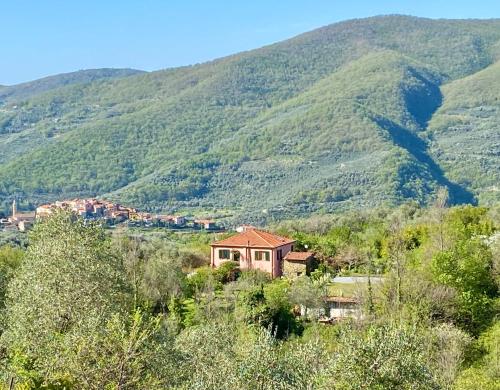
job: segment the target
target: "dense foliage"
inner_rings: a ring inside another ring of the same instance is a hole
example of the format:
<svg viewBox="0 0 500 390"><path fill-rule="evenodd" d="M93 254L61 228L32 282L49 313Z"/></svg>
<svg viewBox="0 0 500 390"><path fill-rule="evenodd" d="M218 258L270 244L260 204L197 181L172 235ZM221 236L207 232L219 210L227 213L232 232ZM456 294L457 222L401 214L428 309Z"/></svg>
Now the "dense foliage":
<svg viewBox="0 0 500 390"><path fill-rule="evenodd" d="M229 211L239 218L270 221L317 211L330 211L397 203L413 199L423 204L430 200L439 186L448 187L453 202L473 202L475 196L487 204L498 200L498 73L497 56L500 33L499 21L439 21L399 16L386 16L339 23L267 47L199 65L149 73L103 70L82 72L0 89L0 200L7 202L13 195L32 203L79 195L104 195L145 209L213 209Z"/></svg>
<svg viewBox="0 0 500 390"><path fill-rule="evenodd" d="M498 311L500 272L499 210L468 206L445 208L445 192L440 192L440 201L427 210L411 203L396 209L381 209L283 222L273 228L297 238L297 247L315 251L321 265L309 276L271 280L266 273L238 269L231 262L215 270L205 266L209 236L205 234L156 234L133 231L108 231L63 212L38 223L30 234L27 250L8 246L0 247L0 281L8 285L0 297L0 388L13 385L15 389L163 389L461 389L495 389L500 379L498 367ZM383 282L360 286L354 293L361 301L362 317L326 325L317 323L317 310L324 306L325 298L338 288L331 276L359 274L383 276ZM308 308L304 316L297 316L299 306Z"/></svg>

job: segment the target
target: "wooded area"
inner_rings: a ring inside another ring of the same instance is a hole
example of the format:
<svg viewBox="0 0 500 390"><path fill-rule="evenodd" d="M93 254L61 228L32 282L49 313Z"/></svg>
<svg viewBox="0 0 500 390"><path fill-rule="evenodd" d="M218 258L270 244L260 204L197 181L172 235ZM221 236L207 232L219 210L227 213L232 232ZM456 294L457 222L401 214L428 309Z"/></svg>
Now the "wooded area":
<svg viewBox="0 0 500 390"><path fill-rule="evenodd" d="M0 249L0 376L6 389L12 379L15 389L71 389L143 389L147 388L200 389L497 389L500 373L497 359L500 327L498 316L500 268L499 210L468 206L446 208L442 202L425 210L412 203L398 208L315 217L281 223L271 229L297 238L297 245L316 251L322 265L308 277L270 279L268 275L254 270L236 272L232 263L214 270L206 266L210 234L143 236L129 232L113 233L63 212L36 224L25 249L8 244ZM332 325L319 324L313 317L296 316L296 307L320 308L324 303L325 287L334 275L383 274L385 282L376 289L370 287L360 300L364 318L341 321Z"/></svg>

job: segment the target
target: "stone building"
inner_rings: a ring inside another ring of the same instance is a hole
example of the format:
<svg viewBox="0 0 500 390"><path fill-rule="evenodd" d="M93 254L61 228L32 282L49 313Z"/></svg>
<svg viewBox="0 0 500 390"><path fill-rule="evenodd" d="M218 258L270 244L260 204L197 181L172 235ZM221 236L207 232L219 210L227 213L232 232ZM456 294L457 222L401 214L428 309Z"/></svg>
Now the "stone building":
<svg viewBox="0 0 500 390"><path fill-rule="evenodd" d="M302 275L309 275L317 266L317 262L314 257L314 253L310 252L297 252L289 251L284 258L283 267L283 275L287 277L296 277Z"/></svg>

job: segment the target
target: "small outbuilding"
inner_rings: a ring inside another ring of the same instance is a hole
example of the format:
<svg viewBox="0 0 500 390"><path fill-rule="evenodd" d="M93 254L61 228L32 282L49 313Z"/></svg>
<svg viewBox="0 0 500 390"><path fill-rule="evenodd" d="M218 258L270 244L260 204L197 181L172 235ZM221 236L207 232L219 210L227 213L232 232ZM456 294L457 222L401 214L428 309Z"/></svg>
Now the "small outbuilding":
<svg viewBox="0 0 500 390"><path fill-rule="evenodd" d="M285 255L283 265L283 275L287 277L295 277L303 275L309 275L317 266L317 262L312 252L298 252L290 251Z"/></svg>
<svg viewBox="0 0 500 390"><path fill-rule="evenodd" d="M327 310L327 314L329 318L339 320L337 319L350 318L362 318L362 313L359 299L352 297L333 296L331 297L327 297L325 301Z"/></svg>

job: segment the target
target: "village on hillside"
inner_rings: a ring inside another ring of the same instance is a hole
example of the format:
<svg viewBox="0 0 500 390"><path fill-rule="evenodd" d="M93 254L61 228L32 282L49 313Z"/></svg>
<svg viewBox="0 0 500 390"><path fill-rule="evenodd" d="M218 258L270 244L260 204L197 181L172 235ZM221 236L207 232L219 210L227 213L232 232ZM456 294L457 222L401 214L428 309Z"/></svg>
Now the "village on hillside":
<svg viewBox="0 0 500 390"><path fill-rule="evenodd" d="M12 211L10 216L0 220L0 230L18 230L25 233L34 223L38 219L44 218L52 214L58 210L68 210L85 219L94 220L102 220L107 226L112 227L119 225L134 227L180 229L202 230L214 232L225 231L224 227L218 224L213 219L198 219L182 215L173 215L157 214L139 211L135 208L123 206L123 205L100 199L90 198L92 199L77 199L58 201L48 204L44 204L37 207L35 211L29 212L18 212L15 199L12 204Z"/></svg>

